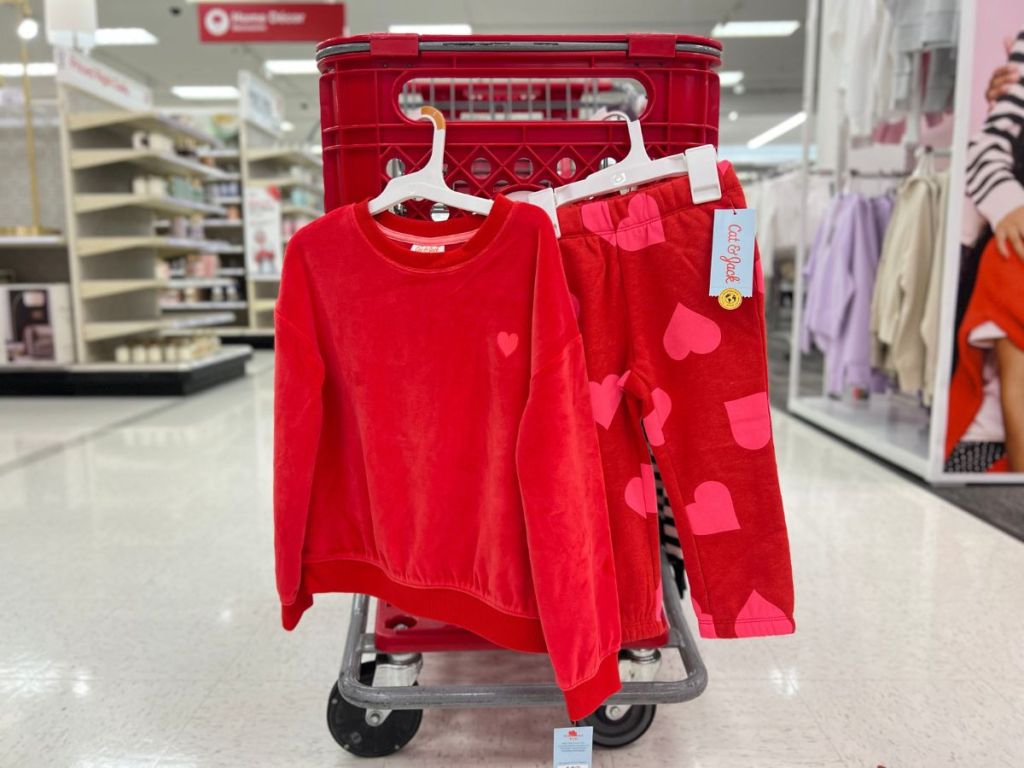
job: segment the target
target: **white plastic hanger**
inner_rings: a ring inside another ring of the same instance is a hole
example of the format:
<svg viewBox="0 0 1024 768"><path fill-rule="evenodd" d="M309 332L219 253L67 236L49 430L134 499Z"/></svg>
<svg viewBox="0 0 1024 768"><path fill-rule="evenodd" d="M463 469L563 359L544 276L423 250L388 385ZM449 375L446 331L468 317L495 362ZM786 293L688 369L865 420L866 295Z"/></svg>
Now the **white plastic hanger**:
<svg viewBox="0 0 1024 768"><path fill-rule="evenodd" d="M583 179L557 188L547 188L530 194L526 200L545 209L558 229L556 208L560 206L634 186L688 173L690 177L693 202L699 204L722 198L721 187L717 167L717 153L713 145L704 145L690 149L685 152L654 160L647 153L639 120L630 120L623 112L611 112L608 116L619 116L626 121L631 147L623 159L613 165L595 172Z"/></svg>
<svg viewBox="0 0 1024 768"><path fill-rule="evenodd" d="M440 111L433 107L420 107L420 119L430 119L434 126L431 154L427 164L421 169L391 179L380 194L369 202L370 215L376 215L401 203L413 199L424 199L450 207L483 215L489 214L493 205L493 200L457 192L446 185L443 175L443 159L446 133L445 120Z"/></svg>

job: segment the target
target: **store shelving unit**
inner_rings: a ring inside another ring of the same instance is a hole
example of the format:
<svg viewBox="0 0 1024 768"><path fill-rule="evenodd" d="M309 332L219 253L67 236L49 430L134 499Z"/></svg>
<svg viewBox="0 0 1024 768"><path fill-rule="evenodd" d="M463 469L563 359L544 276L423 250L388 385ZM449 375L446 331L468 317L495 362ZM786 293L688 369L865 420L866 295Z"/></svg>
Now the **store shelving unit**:
<svg viewBox="0 0 1024 768"><path fill-rule="evenodd" d="M252 349L242 346L186 362L115 362L115 349L125 345L157 345L162 357L162 336L188 334L212 325L230 322L237 308L226 302L204 302L187 313L165 312L160 292L179 286L180 276L165 278L158 267L166 259L193 252L214 253L239 251L239 244L220 238L220 232L193 232L187 237L170 236L155 225L168 216L225 216L225 207L208 201L201 182L225 177L224 171L203 163L196 153L201 146L216 151L217 141L197 128L154 109L148 88L79 53L57 48L57 90L64 198L64 235L33 238L0 238L0 253L31 251L38 263L44 251L54 266L20 270L19 279L70 283L74 325L74 362L55 365L22 365L0 368L0 393L185 394L243 374ZM211 288L212 282L188 287Z"/></svg>

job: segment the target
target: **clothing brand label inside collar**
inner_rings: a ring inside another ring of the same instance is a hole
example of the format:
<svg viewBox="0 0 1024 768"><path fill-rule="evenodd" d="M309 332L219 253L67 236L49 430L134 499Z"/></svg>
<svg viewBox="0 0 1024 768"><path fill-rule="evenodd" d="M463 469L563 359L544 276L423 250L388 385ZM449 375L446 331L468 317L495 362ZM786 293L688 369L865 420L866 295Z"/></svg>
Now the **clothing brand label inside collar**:
<svg viewBox="0 0 1024 768"><path fill-rule="evenodd" d="M738 293L741 297L752 297L753 283L754 249L756 222L755 211L751 209L715 209L709 295L718 298L728 290L728 296L733 297ZM739 306L734 300L721 305L730 309Z"/></svg>
<svg viewBox="0 0 1024 768"><path fill-rule="evenodd" d="M410 248L412 252L435 253L441 253L445 252L445 245L427 244L413 243Z"/></svg>
<svg viewBox="0 0 1024 768"><path fill-rule="evenodd" d="M592 753L593 727L577 727L554 729L554 745L553 768L592 768Z"/></svg>

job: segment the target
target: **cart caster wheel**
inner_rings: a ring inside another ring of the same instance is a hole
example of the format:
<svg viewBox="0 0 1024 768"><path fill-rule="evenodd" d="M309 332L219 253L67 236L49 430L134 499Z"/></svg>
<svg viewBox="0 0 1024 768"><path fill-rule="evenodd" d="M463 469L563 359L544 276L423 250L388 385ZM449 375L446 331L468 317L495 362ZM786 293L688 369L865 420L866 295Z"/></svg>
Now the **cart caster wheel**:
<svg viewBox="0 0 1024 768"><path fill-rule="evenodd" d="M331 735L342 748L354 755L361 757L380 757L392 754L404 747L416 735L422 720L422 710L393 710L380 726L373 726L366 722L366 710L352 705L341 696L337 682L330 692L327 710L327 722ZM372 661L360 664L360 682L368 686L372 683L376 663Z"/></svg>
<svg viewBox="0 0 1024 768"><path fill-rule="evenodd" d="M593 741L595 745L608 748L617 748L627 746L640 738L648 729L652 723L656 712L656 705L632 705L621 717L615 717L615 706L601 706L595 713L582 721L584 725L593 726Z"/></svg>

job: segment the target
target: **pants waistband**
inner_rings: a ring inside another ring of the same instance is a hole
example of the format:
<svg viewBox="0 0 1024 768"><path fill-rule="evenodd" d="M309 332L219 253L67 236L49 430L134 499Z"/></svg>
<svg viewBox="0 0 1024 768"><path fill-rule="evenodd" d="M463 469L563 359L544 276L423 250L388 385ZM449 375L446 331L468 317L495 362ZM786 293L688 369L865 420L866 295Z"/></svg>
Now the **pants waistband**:
<svg viewBox="0 0 1024 768"><path fill-rule="evenodd" d="M559 225L562 237L603 235L615 231L628 221L628 226L643 226L658 218L662 218L683 211L704 208L693 203L688 174L643 186L627 194L611 195L595 200L583 201L558 208ZM721 201L714 201L705 206L710 210L731 205L738 206L744 205L741 185L730 162L720 160L718 167L723 196ZM655 206L637 205L638 199L643 200L643 195L654 200ZM592 208L585 212L589 205L601 207L600 215L595 215Z"/></svg>

